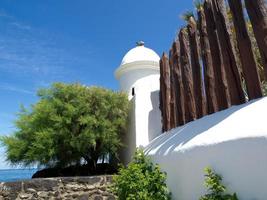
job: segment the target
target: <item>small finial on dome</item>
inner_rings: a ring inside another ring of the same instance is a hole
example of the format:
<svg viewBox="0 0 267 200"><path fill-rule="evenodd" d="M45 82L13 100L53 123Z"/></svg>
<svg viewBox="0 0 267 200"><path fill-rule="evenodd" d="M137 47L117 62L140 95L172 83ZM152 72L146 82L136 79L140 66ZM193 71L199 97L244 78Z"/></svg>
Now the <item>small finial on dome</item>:
<svg viewBox="0 0 267 200"><path fill-rule="evenodd" d="M144 44L144 41L138 41L137 43L136 41L136 46L144 46L145 42Z"/></svg>

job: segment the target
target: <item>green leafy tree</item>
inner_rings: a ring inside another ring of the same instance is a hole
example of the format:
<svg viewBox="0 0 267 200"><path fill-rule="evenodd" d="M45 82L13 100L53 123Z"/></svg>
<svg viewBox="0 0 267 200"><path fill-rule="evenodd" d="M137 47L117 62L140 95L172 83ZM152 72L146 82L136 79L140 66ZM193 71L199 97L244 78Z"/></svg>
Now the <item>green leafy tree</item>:
<svg viewBox="0 0 267 200"><path fill-rule="evenodd" d="M237 195L234 193L233 195L229 194L226 194L226 187L221 183L222 179L222 177L221 176L217 174L209 168L206 168L205 171L206 173L205 184L208 189L208 194L205 195L200 198L200 200L238 200Z"/></svg>
<svg viewBox="0 0 267 200"><path fill-rule="evenodd" d="M117 196L119 200L168 200L172 198L165 182L166 178L166 174L160 171L159 165L153 165L151 161L144 154L142 150L137 150L134 157L132 162L128 166L127 168L123 167L120 169L118 174L113 177L113 182L112 190Z"/></svg>
<svg viewBox="0 0 267 200"><path fill-rule="evenodd" d="M129 104L125 94L111 91L103 88L95 87L88 87L78 84L72 84L54 83L51 88L39 90L38 95L40 100L28 110L22 108L15 123L17 130L12 136L6 136L1 138L3 144L6 148L7 159L11 164L28 166L33 164L37 164L52 167L65 167L81 163L81 161L95 169L97 161L100 157L108 154L111 158L117 156L117 152L121 145L120 137L125 131Z"/></svg>

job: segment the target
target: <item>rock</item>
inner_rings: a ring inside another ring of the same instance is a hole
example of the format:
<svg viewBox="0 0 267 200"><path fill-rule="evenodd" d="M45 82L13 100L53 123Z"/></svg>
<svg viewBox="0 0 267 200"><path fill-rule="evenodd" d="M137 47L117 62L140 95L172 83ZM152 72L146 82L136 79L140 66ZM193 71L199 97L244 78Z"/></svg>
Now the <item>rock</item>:
<svg viewBox="0 0 267 200"><path fill-rule="evenodd" d="M37 193L38 197L45 198L47 197L47 193L42 191L38 192Z"/></svg>
<svg viewBox="0 0 267 200"><path fill-rule="evenodd" d="M32 188L28 188L27 191L28 192L32 193L36 193L36 190Z"/></svg>
<svg viewBox="0 0 267 200"><path fill-rule="evenodd" d="M28 199L32 197L34 195L31 194L23 193L18 196L22 199Z"/></svg>
<svg viewBox="0 0 267 200"><path fill-rule="evenodd" d="M107 197L106 200L115 200L115 196L111 195Z"/></svg>
<svg viewBox="0 0 267 200"><path fill-rule="evenodd" d="M16 198L21 190L22 190L22 182L8 182L3 184L5 185L3 186L8 197L7 199L16 199Z"/></svg>
<svg viewBox="0 0 267 200"><path fill-rule="evenodd" d="M57 188L58 182L58 180L56 179L33 179L29 181L25 181L24 184L24 189L26 190L30 188L35 189L37 191L53 191L56 186Z"/></svg>
<svg viewBox="0 0 267 200"><path fill-rule="evenodd" d="M96 200L103 200L103 197L99 195L96 196L95 195L93 199Z"/></svg>
<svg viewBox="0 0 267 200"><path fill-rule="evenodd" d="M35 179L21 182L7 183L2 183L0 186L0 200L10 199L27 200L29 199L34 200L44 200L49 199L53 200L70 199L86 200L91 199L102 200L106 200L108 196L113 196L108 192L107 188L111 181L111 176L97 176L95 177L67 177L57 178ZM102 185L99 184L102 183Z"/></svg>
<svg viewBox="0 0 267 200"><path fill-rule="evenodd" d="M84 194L79 196L78 195L77 200L88 200L89 198L89 194Z"/></svg>

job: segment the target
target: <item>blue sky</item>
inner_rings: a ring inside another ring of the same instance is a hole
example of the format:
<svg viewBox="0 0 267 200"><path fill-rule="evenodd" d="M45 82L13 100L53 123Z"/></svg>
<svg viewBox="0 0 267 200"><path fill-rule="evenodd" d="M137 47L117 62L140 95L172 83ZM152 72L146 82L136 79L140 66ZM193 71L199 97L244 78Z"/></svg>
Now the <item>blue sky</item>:
<svg viewBox="0 0 267 200"><path fill-rule="evenodd" d="M13 123L21 104L27 107L38 100L35 95L38 88L47 87L54 82L79 82L83 84L101 86L117 90L118 84L113 75L114 70L118 67L124 54L135 45L135 41L144 40L147 47L152 48L160 55L169 49L177 31L184 23L180 18L181 14L188 10L193 10L192 0L169 0L165 1L155 0L100 0L96 1L82 0L69 1L65 0L11 0L0 0L0 7L0 101L0 135L12 134L15 129ZM3 147L0 151L0 168L10 168L4 161L4 152Z"/></svg>

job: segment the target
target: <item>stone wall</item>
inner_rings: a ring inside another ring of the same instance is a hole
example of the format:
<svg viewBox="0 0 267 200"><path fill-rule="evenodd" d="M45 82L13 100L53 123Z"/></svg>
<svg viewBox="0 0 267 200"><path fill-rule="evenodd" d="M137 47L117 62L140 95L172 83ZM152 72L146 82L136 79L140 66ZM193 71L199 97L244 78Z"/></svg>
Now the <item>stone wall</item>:
<svg viewBox="0 0 267 200"><path fill-rule="evenodd" d="M92 177L72 177L56 178L34 179L24 181L12 182L4 182L0 183L0 200L29 200L27 199L36 200L43 200L47 199L56 200L66 199L70 200L74 199L81 200L115 200L115 197L109 192L107 188L110 184L112 180L112 176L96 176Z"/></svg>

